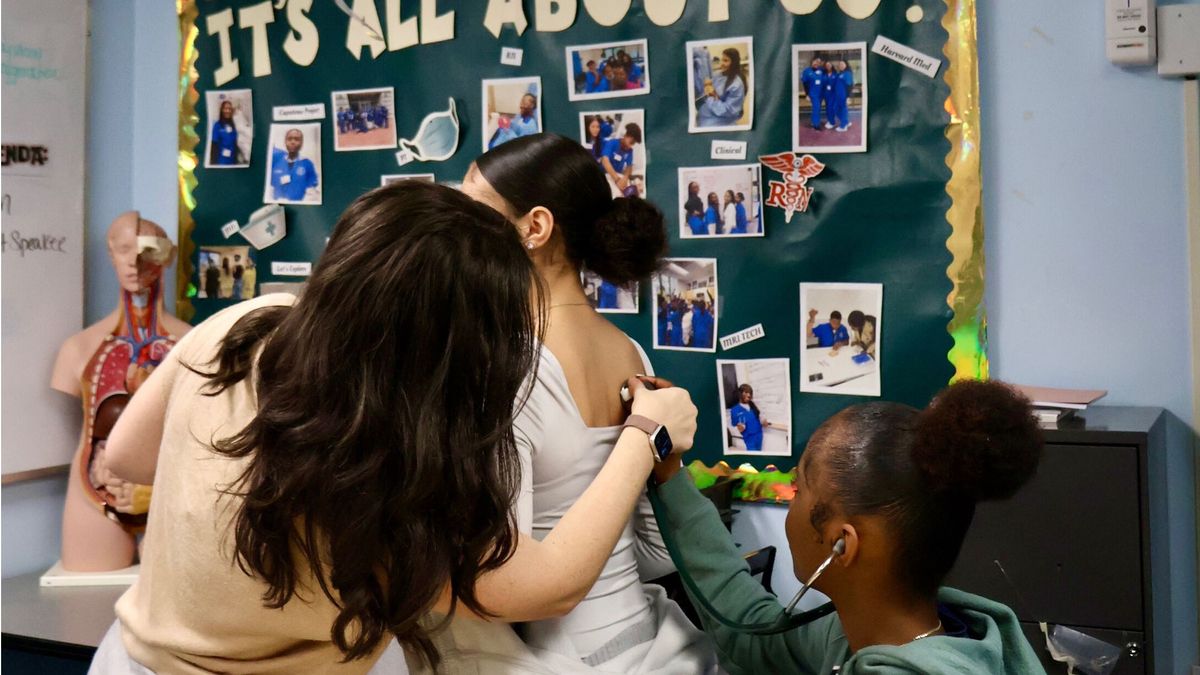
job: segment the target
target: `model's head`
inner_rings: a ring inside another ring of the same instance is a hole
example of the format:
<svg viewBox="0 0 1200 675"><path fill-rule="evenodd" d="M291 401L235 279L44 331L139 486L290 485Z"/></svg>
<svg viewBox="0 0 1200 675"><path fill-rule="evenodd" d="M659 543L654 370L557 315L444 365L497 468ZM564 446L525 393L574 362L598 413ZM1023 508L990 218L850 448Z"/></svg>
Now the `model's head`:
<svg viewBox="0 0 1200 675"><path fill-rule="evenodd" d="M475 594L476 578L510 558L518 538L510 512L520 481L520 466L512 430L514 406L534 365L541 303L530 261L514 228L495 210L448 187L417 181L403 181L373 190L354 201L341 216L303 294L292 307L263 308L242 318L225 338L209 385L216 391L252 376L258 403L257 415L238 435L216 442L218 452L248 461L237 490L246 495L234 529L238 564L268 584L267 606L280 607L299 592L297 581L313 570L322 589L340 605L331 638L351 659L365 657L394 632L403 646L436 658L427 629L418 623L448 586L469 609L487 615ZM251 374L254 353L261 347L256 374Z"/></svg>
<svg viewBox="0 0 1200 675"><path fill-rule="evenodd" d="M495 148L480 156L469 170L462 184L463 192L495 208L513 221L538 267L560 265L583 266L619 286L646 277L658 267L667 243L663 214L650 203L637 197L612 198L609 183L593 156L577 142L555 134L544 133L520 137Z"/></svg>
<svg viewBox="0 0 1200 675"><path fill-rule="evenodd" d="M303 134L299 129L293 128L287 131L285 135L285 145L288 155L292 156L296 156L302 147L304 140Z"/></svg>
<svg viewBox="0 0 1200 675"><path fill-rule="evenodd" d="M134 293L145 291L155 286L161 278L163 270L170 266L175 250L174 246L162 228L152 221L141 218L139 212L131 211L120 214L110 225L106 237L110 258L119 284L123 291Z"/></svg>
<svg viewBox="0 0 1200 675"><path fill-rule="evenodd" d="M840 311L835 310L830 313L829 322L830 326L836 331L841 325L842 317Z"/></svg>
<svg viewBox="0 0 1200 675"><path fill-rule="evenodd" d="M962 381L942 391L924 411L889 401L852 405L826 421L812 434L797 469L798 490L785 524L798 578L805 578L829 555L836 540L845 539L846 549L817 587L833 597L855 585L881 584L910 599L931 600L955 562L978 501L1008 498L1036 472L1042 445L1041 433L1028 401L1005 384L995 382Z"/></svg>
<svg viewBox="0 0 1200 675"><path fill-rule="evenodd" d="M746 404L752 401L753 397L753 389L751 385L747 384L742 384L738 387L739 403Z"/></svg>
<svg viewBox="0 0 1200 675"><path fill-rule="evenodd" d="M220 112L219 116L222 121L227 122L232 122L233 118L234 108L232 101L228 100L223 100L220 105Z"/></svg>

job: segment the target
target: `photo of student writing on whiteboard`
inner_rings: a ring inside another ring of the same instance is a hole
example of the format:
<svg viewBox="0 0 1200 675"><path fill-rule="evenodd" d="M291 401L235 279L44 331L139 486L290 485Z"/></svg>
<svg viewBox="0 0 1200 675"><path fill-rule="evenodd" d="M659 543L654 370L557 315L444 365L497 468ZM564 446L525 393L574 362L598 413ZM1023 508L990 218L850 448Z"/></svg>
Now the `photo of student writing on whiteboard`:
<svg viewBox="0 0 1200 675"><path fill-rule="evenodd" d="M830 598L836 611L812 622L771 635L750 634L727 627L706 610L698 612L708 633L716 640L723 670L733 675L765 673L838 673L845 675L1000 673L1045 674L1011 609L993 600L942 586L953 566L979 502L1009 498L1036 473L1043 442L1029 402L1003 383L964 381L947 388L923 411L899 403L877 402L851 406L826 421L813 433L796 468L798 491L790 506L784 527L797 579L806 580L828 561L812 586ZM687 590L696 606L708 605L730 623L770 625L785 613L784 605L752 575L711 502L698 491L679 459L655 467L660 525L678 547L682 565L695 584Z"/></svg>
<svg viewBox="0 0 1200 675"><path fill-rule="evenodd" d="M510 512L526 475L512 424L525 406L547 309L518 232L501 214L451 188L406 180L362 195L342 214L302 296L272 294L225 309L190 331L141 387L107 440L113 471L156 486L140 576L115 605L118 619L96 652L92 672L353 673L403 671L402 645L414 667L435 667L439 658L436 630L423 620L430 613L519 621L559 616L585 596L627 524L654 462L644 430L617 426L609 453L595 459L596 474L548 536L538 541L519 528ZM631 378L632 412L666 427L680 453L693 443L696 409L681 388L647 389Z"/></svg>
<svg viewBox="0 0 1200 675"><path fill-rule="evenodd" d="M619 391L622 383L633 373L652 373L652 366L639 345L591 307L579 280L582 267L618 285L644 278L659 268L667 240L663 215L654 205L635 197L613 198L602 170L582 144L556 134L539 134L513 140L478 157L463 180L462 191L497 209L513 223L545 292L546 317L536 378L514 422L518 449L524 467L522 488L512 506L518 529L538 540L555 538L584 493L601 478L604 459L612 455L626 419ZM617 530L595 530L602 568L572 581L572 592L564 593L542 614L514 629L498 621L488 624L457 618L433 640L446 651L448 672L648 673L707 673L716 667L711 645L658 586L642 583L670 572L671 566L645 495L629 501L625 521ZM544 570L529 568L530 580L544 576ZM641 449L649 451L644 434Z"/></svg>

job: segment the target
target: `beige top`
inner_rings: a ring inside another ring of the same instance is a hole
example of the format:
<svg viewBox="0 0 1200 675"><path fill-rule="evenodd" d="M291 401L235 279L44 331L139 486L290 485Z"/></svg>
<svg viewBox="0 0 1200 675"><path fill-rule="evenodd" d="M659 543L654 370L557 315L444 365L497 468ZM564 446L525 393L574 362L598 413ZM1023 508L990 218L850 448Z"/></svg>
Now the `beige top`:
<svg viewBox="0 0 1200 675"><path fill-rule="evenodd" d="M213 398L197 395L207 379L179 366L179 361L201 369L215 354L223 337L237 320L257 308L294 303L294 296L275 293L230 307L197 326L173 349L155 375L172 378L140 572L137 582L117 601L116 612L123 629L123 641L132 659L159 673L366 673L386 644L372 657L342 664L343 654L331 643L330 629L338 612L308 573L301 571L297 597L280 609L267 609L261 604L266 585L242 572L233 560L232 521L241 499L223 494L222 489L235 481L245 467L246 459L227 459L211 451L208 440L230 436L241 430L255 416L256 400L250 381L244 381Z"/></svg>

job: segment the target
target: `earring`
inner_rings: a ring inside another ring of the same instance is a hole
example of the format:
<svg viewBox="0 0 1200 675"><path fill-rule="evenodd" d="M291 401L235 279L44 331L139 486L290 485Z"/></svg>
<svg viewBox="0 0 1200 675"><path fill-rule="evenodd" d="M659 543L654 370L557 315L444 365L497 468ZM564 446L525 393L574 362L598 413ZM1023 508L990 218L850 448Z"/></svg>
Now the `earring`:
<svg viewBox="0 0 1200 675"><path fill-rule="evenodd" d="M534 243L531 241L527 241L525 244L526 248L530 250L534 249Z"/></svg>

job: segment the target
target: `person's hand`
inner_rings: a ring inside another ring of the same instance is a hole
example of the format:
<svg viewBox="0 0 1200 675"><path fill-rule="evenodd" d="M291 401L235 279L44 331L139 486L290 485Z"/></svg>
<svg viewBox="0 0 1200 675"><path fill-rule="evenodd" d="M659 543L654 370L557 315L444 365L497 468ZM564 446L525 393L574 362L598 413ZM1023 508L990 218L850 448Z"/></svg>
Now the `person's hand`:
<svg viewBox="0 0 1200 675"><path fill-rule="evenodd" d="M644 376L640 379L636 377L628 379L627 385L633 397L631 412L648 418L665 427L672 440L673 454L681 454L692 448L697 425L697 410L688 392L681 388L675 387L666 379ZM643 381L651 383L656 389L652 390L643 385Z"/></svg>
<svg viewBox="0 0 1200 675"><path fill-rule="evenodd" d="M739 433L743 433L745 430L745 424L743 423L738 423L736 426L737 430L738 428Z"/></svg>
<svg viewBox="0 0 1200 675"><path fill-rule="evenodd" d="M830 349L829 356L833 357L837 355L840 348L836 346Z"/></svg>
<svg viewBox="0 0 1200 675"><path fill-rule="evenodd" d="M618 178L616 182L618 187L618 189L622 190L626 189L629 185L629 179L622 175Z"/></svg>
<svg viewBox="0 0 1200 675"><path fill-rule="evenodd" d="M809 319L812 320L815 318L818 313L818 310L814 308L809 310L808 315Z"/></svg>

